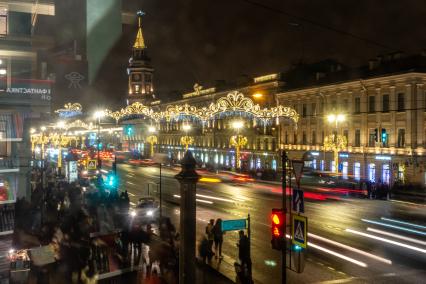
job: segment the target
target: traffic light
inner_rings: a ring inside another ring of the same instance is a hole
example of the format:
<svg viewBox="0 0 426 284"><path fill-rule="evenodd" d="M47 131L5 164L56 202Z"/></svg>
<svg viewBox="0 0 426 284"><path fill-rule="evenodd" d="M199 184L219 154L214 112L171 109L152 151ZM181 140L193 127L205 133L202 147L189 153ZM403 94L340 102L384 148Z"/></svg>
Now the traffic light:
<svg viewBox="0 0 426 284"><path fill-rule="evenodd" d="M374 133L374 141L379 142L379 139L378 130L379 129L375 128Z"/></svg>
<svg viewBox="0 0 426 284"><path fill-rule="evenodd" d="M271 236L272 234L271 244L273 249L280 250L282 249L282 244L284 240L285 236L285 217L282 209L273 208L272 210L271 217Z"/></svg>
<svg viewBox="0 0 426 284"><path fill-rule="evenodd" d="M130 136L132 136L134 133L134 126L132 125L126 125L125 128L125 135Z"/></svg>
<svg viewBox="0 0 426 284"><path fill-rule="evenodd" d="M382 128L381 133L381 140L383 144L383 145L387 145L387 134L386 129Z"/></svg>
<svg viewBox="0 0 426 284"><path fill-rule="evenodd" d="M117 179L115 174L113 173L109 173L106 178L105 183L104 183L107 188L116 188L117 183Z"/></svg>

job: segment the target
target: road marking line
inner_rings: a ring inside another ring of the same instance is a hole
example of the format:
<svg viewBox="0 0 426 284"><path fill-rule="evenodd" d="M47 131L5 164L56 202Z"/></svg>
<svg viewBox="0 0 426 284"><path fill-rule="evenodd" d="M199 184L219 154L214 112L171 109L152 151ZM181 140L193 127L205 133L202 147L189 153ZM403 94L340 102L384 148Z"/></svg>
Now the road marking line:
<svg viewBox="0 0 426 284"><path fill-rule="evenodd" d="M424 226L412 223L401 221L393 219L382 217L381 216L381 220L388 221L388 222L392 222L401 224L414 227L422 229L426 229L426 226Z"/></svg>
<svg viewBox="0 0 426 284"><path fill-rule="evenodd" d="M136 206L136 204L132 202L128 202L131 204L129 205Z"/></svg>
<svg viewBox="0 0 426 284"><path fill-rule="evenodd" d="M426 206L426 205L422 204L421 204L410 202L398 200L390 199L391 202L395 202L400 203L411 205L420 206Z"/></svg>
<svg viewBox="0 0 426 284"><path fill-rule="evenodd" d="M400 239L416 243L421 245L425 245L426 247L426 242L412 238L408 237L402 236L395 234L380 230L376 229L374 229L369 227L368 226L367 231L375 232L376 233L385 235Z"/></svg>
<svg viewBox="0 0 426 284"><path fill-rule="evenodd" d="M130 192L128 192L129 195L135 197L133 196L137 196L136 195Z"/></svg>
<svg viewBox="0 0 426 284"><path fill-rule="evenodd" d="M311 237L334 245L340 247L354 252L371 258L388 264L392 264L392 261L388 259L383 258L367 252L360 250L344 244L316 235L311 233L308 233L308 237Z"/></svg>
<svg viewBox="0 0 426 284"><path fill-rule="evenodd" d="M426 249L423 249L413 246L398 242L381 237L378 236L365 233L350 229L346 229L347 232L352 232L350 233L356 234L369 238L375 239L380 241L385 242L399 246L413 250L418 251L422 253L426 253Z"/></svg>
<svg viewBox="0 0 426 284"><path fill-rule="evenodd" d="M137 185L135 183L128 181L125 183L132 185Z"/></svg>

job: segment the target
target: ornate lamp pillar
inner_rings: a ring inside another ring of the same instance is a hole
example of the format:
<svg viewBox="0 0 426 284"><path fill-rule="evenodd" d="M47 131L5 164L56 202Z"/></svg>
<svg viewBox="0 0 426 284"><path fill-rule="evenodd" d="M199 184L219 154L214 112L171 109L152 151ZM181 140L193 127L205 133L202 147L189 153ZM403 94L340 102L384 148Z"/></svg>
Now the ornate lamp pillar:
<svg viewBox="0 0 426 284"><path fill-rule="evenodd" d="M341 135L336 135L332 134L327 136L324 139L324 147L333 151L334 155L335 173L338 173L338 171L339 151L345 149L347 145L347 140L345 136Z"/></svg>
<svg viewBox="0 0 426 284"><path fill-rule="evenodd" d="M230 138L230 145L235 147L236 155L235 153L236 161L236 168L239 169L241 168L240 152L240 148L245 146L246 144L247 146L247 137L245 137L241 135L237 134L239 135L235 135Z"/></svg>
<svg viewBox="0 0 426 284"><path fill-rule="evenodd" d="M190 136L184 135L186 136L181 137L181 144L185 146L185 152L187 152L189 147L189 145L193 144L194 142L194 138Z"/></svg>
<svg viewBox="0 0 426 284"><path fill-rule="evenodd" d="M192 283L197 283L195 278L196 274L195 272L196 230L196 185L199 179L199 175L196 173L195 168L196 162L191 152L187 151L181 162L182 168L180 173L174 177L180 182L180 230L181 234L180 236L179 259L179 283L187 284Z"/></svg>
<svg viewBox="0 0 426 284"><path fill-rule="evenodd" d="M239 134L240 129L244 126L244 122L239 120L235 121L233 121L231 126L236 130L237 130L237 135L232 136L230 139L230 145L235 147L236 154L235 155L236 165L236 169L240 169L241 167L240 154L240 148L246 145L247 145L247 138Z"/></svg>
<svg viewBox="0 0 426 284"><path fill-rule="evenodd" d="M146 138L148 143L150 144L150 156L153 157L154 155L154 144L157 144L158 142L157 136L153 135L151 135Z"/></svg>

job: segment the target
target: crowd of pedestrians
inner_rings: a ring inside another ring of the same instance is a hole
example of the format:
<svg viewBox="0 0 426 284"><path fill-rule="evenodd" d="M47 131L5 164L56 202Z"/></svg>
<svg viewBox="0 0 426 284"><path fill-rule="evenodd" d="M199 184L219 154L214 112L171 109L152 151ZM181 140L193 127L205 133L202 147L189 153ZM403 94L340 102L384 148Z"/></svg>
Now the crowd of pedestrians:
<svg viewBox="0 0 426 284"><path fill-rule="evenodd" d="M55 262L43 267L32 267L30 272L29 279L32 283L90 283L94 281L97 275L110 271L113 266L118 269L140 264L147 265L145 278L154 281L168 274L170 279L177 278L179 237L174 226L168 218L160 220L157 235L154 231L152 224L144 224L133 222L129 215L129 197L127 191L105 190L100 186L83 186L78 182L68 183L61 177L56 175L55 169L46 168L42 170L34 168L31 174L31 200L18 199L16 203L16 223L13 244L14 249L26 249L34 247L50 245L54 250ZM154 262L158 266L151 267ZM155 238L157 242L150 242ZM143 245L150 245L149 249Z"/></svg>

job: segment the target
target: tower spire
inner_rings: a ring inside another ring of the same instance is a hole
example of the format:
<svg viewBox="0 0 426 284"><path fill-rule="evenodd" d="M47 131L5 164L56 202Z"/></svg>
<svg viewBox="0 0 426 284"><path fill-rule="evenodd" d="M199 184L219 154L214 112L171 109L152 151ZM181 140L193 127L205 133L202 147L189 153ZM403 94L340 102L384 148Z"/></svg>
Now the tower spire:
<svg viewBox="0 0 426 284"><path fill-rule="evenodd" d="M133 46L133 48L140 49L145 49L146 47L143 36L142 29L141 20L143 15L145 15L146 14L142 11L138 11L137 13L138 19L138 30L135 42Z"/></svg>

